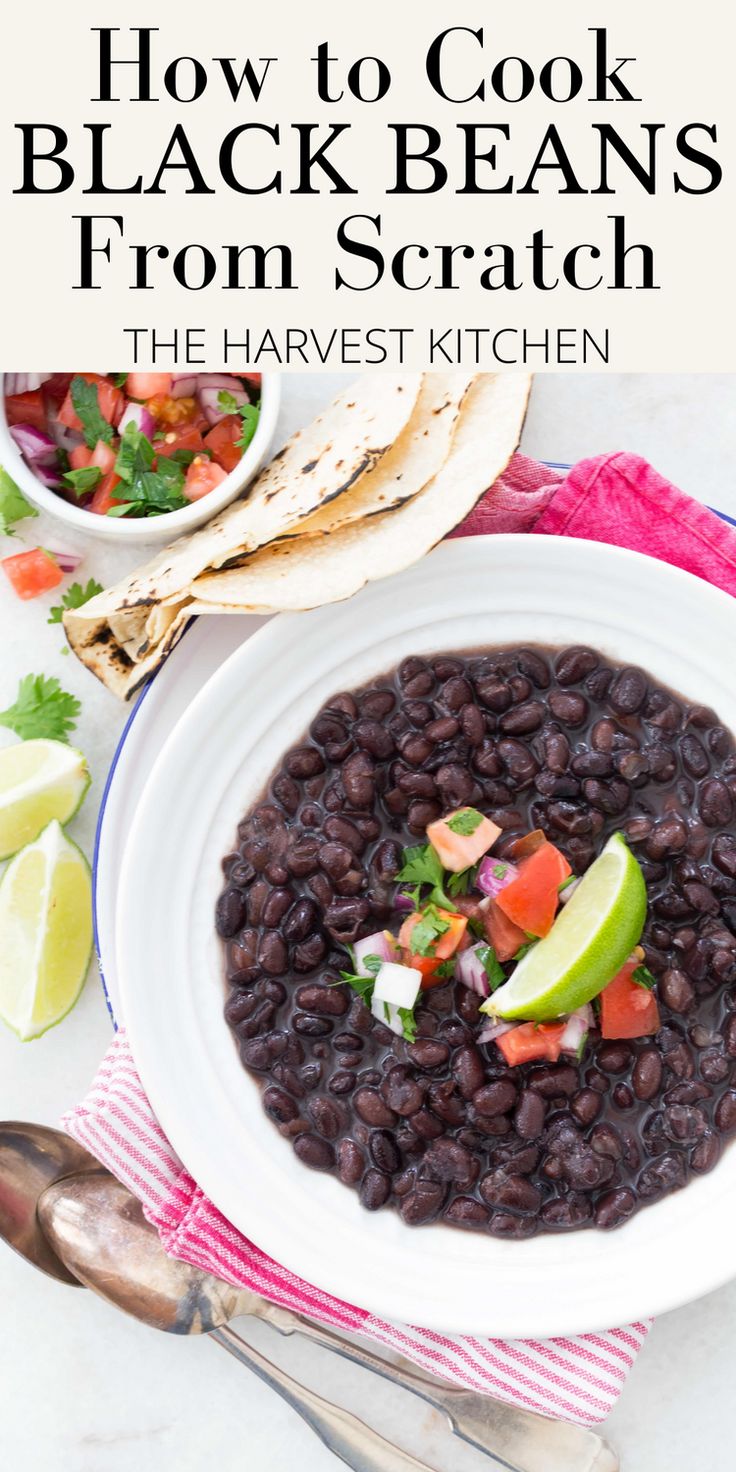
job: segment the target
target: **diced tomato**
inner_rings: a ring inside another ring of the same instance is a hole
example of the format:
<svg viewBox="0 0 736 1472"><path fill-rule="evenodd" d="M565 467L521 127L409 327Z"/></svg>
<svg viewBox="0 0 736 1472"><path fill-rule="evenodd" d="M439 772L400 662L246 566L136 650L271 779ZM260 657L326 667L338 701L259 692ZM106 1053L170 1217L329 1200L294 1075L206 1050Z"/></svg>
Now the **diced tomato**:
<svg viewBox="0 0 736 1472"><path fill-rule="evenodd" d="M43 432L48 431L47 418L41 391L37 390L5 397L5 406L8 425L27 424Z"/></svg>
<svg viewBox="0 0 736 1472"><path fill-rule="evenodd" d="M459 872L474 865L491 847L501 833L501 829L488 818L483 816L472 833L463 835L455 832L449 825L451 821L470 809L461 808L441 819L429 824L426 831L428 840L439 856L443 866L448 871Z"/></svg>
<svg viewBox="0 0 736 1472"><path fill-rule="evenodd" d="M86 468L91 464L93 451L85 445L74 447L69 453L69 460L71 469L75 470L77 469Z"/></svg>
<svg viewBox="0 0 736 1472"><path fill-rule="evenodd" d="M126 392L129 398L144 402L156 396L166 396L170 395L172 384L172 375L165 373L132 372L127 374L126 383Z"/></svg>
<svg viewBox="0 0 736 1472"><path fill-rule="evenodd" d="M524 1023L499 1036L495 1040L508 1066L514 1066L529 1061L544 1059L553 1063L559 1059L561 1051L561 1040L567 1024L564 1020L557 1023L538 1024L531 1022Z"/></svg>
<svg viewBox="0 0 736 1472"><path fill-rule="evenodd" d="M204 445L212 454L215 461L229 473L239 464L242 456L242 450L237 442L243 437L243 422L239 414L224 416L205 436Z"/></svg>
<svg viewBox="0 0 736 1472"><path fill-rule="evenodd" d="M238 374L238 377L242 379L258 392L260 392L262 375L259 373L243 372Z"/></svg>
<svg viewBox="0 0 736 1472"><path fill-rule="evenodd" d="M159 426L166 428L195 421L205 423L207 422L201 414L196 399L191 397L174 398L168 395L158 395L149 400L146 407Z"/></svg>
<svg viewBox="0 0 736 1472"><path fill-rule="evenodd" d="M630 980L634 971L640 963L637 959L629 960L600 994L600 1027L602 1037L608 1039L624 1039L641 1037L656 1033L661 1025L657 1001L654 992Z"/></svg>
<svg viewBox="0 0 736 1472"><path fill-rule="evenodd" d="M117 499L113 496L113 492L120 483L120 477L115 474L114 470L110 470L103 478L97 487L87 509L95 514L104 515L114 506L120 504L125 500L124 496Z"/></svg>
<svg viewBox="0 0 736 1472"><path fill-rule="evenodd" d="M403 950L403 963L418 970L422 976L422 988L426 989L431 986L439 984L443 979L435 974L443 961L450 959L462 944L467 928L467 917L439 908L438 915L448 923L448 930L438 937L432 947L432 954L428 956L419 955L411 950L410 943L411 934L421 918L421 912L414 912L405 919L399 933L399 943Z"/></svg>
<svg viewBox="0 0 736 1472"><path fill-rule="evenodd" d="M191 501L196 501L209 493L226 479L226 471L219 465L201 456L196 456L189 466L184 486L184 496Z"/></svg>
<svg viewBox="0 0 736 1472"><path fill-rule="evenodd" d="M122 414L125 401L123 394L107 379L98 374L82 373L72 376L82 378L87 382L96 385L99 408L103 418L112 426L116 426ZM83 427L72 404L71 385L58 414L59 422L72 429L80 431Z"/></svg>
<svg viewBox="0 0 736 1472"><path fill-rule="evenodd" d="M200 454L204 448L204 442L200 428L194 425L188 424L168 430L162 441L157 440L155 446L158 457L168 457L178 450L192 451L195 455Z"/></svg>
<svg viewBox="0 0 736 1472"><path fill-rule="evenodd" d="M505 962L513 958L519 949L529 941L526 933L509 919L493 899L482 905L482 918L486 937L493 948L499 961Z"/></svg>
<svg viewBox="0 0 736 1472"><path fill-rule="evenodd" d="M111 446L100 440L96 445L90 459L89 464L98 468L106 475L113 470L117 456L116 452Z"/></svg>
<svg viewBox="0 0 736 1472"><path fill-rule="evenodd" d="M42 390L43 395L51 399L56 404L60 404L64 400L69 388L73 374L69 373L55 373L43 383Z"/></svg>
<svg viewBox="0 0 736 1472"><path fill-rule="evenodd" d="M528 933L540 937L545 936L552 927L559 902L559 885L573 873L564 855L553 845L546 841L521 861L518 876L499 892L496 902L508 918Z"/></svg>
<svg viewBox="0 0 736 1472"><path fill-rule="evenodd" d="M56 587L63 579L63 573L55 559L41 547L2 559L1 565L17 596L23 600L29 600Z"/></svg>

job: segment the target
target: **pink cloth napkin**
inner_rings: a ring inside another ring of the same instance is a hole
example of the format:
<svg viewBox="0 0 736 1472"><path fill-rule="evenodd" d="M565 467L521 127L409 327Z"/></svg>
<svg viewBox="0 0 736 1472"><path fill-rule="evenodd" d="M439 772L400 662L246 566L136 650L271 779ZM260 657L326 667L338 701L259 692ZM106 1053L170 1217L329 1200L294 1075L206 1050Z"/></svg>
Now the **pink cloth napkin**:
<svg viewBox="0 0 736 1472"><path fill-rule="evenodd" d="M63 1125L137 1195L168 1252L276 1302L343 1329L359 1331L452 1382L549 1415L589 1425L606 1418L648 1332L648 1322L567 1338L515 1341L444 1335L383 1320L305 1283L253 1245L224 1218L187 1173L158 1124L139 1079L124 1031L119 1029L86 1098L64 1118ZM679 491L637 456L621 453L580 462L566 477L519 454L454 536L508 531L583 537L646 552L684 568L736 594L736 534L711 513Z"/></svg>

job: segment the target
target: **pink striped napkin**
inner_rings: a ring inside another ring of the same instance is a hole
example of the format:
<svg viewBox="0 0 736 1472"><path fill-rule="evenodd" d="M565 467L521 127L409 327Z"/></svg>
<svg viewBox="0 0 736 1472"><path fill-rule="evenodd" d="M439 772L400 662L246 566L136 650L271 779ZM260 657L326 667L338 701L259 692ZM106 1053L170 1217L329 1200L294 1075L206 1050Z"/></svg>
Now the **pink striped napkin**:
<svg viewBox="0 0 736 1472"><path fill-rule="evenodd" d="M138 1196L169 1253L279 1303L345 1330L357 1330L451 1382L553 1416L588 1425L604 1419L615 1402L650 1326L641 1322L595 1334L556 1339L515 1341L444 1335L383 1320L308 1285L259 1250L226 1221L185 1170L159 1126L142 1087L123 1029L118 1031L86 1099L64 1117L64 1126ZM736 534L703 507L689 499L636 456L619 454L581 462L566 477L519 454L455 535L517 531L585 537L652 553L736 593Z"/></svg>

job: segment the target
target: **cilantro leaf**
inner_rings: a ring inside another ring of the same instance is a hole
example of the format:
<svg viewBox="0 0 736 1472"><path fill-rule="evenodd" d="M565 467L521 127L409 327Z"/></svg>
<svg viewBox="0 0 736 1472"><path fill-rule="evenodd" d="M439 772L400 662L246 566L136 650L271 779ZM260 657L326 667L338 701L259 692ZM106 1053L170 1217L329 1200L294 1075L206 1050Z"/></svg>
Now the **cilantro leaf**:
<svg viewBox="0 0 736 1472"><path fill-rule="evenodd" d="M364 974L358 976L357 972L341 971L339 981L331 985L347 984L370 1006L376 976L383 962L379 956L371 954L366 957L363 963L365 970ZM355 966L353 954L351 949L351 957Z"/></svg>
<svg viewBox="0 0 736 1472"><path fill-rule="evenodd" d="M416 1040L416 1022L413 1008L398 1007L398 1016L403 1026L403 1037L407 1042L412 1043Z"/></svg>
<svg viewBox="0 0 736 1472"><path fill-rule="evenodd" d="M402 867L397 876L400 883L404 881L419 885L429 885L431 889L430 900L451 909L452 906L443 888L444 874L440 858L430 844L412 847L404 850Z"/></svg>
<svg viewBox="0 0 736 1472"><path fill-rule="evenodd" d="M259 408L251 403L246 403L239 405L234 395L226 391L221 391L218 395L218 406L227 414L239 414L242 422L242 432L240 437L236 442L236 446L244 450L248 447L256 431L260 412Z"/></svg>
<svg viewBox="0 0 736 1472"><path fill-rule="evenodd" d="M535 938L522 945L514 955L512 959L519 962L533 947L537 943L537 939Z"/></svg>
<svg viewBox="0 0 736 1472"><path fill-rule="evenodd" d="M78 469L65 472L63 479L75 492L78 497L95 489L102 477L102 470L96 466L87 466Z"/></svg>
<svg viewBox="0 0 736 1472"><path fill-rule="evenodd" d="M492 946L488 945L479 948L477 954L485 970L492 992L505 982L506 976Z"/></svg>
<svg viewBox="0 0 736 1472"><path fill-rule="evenodd" d="M19 488L4 468L0 466L0 534L7 535L13 535L12 527L16 522L26 518L38 516L38 511L27 500Z"/></svg>
<svg viewBox="0 0 736 1472"><path fill-rule="evenodd" d="M219 407L227 414L234 414L238 412L239 407L236 399L232 393L223 390L218 393L217 403Z"/></svg>
<svg viewBox="0 0 736 1472"><path fill-rule="evenodd" d="M434 976L442 978L444 980L453 979L455 971L455 958L453 957L441 963L434 972Z"/></svg>
<svg viewBox="0 0 736 1472"><path fill-rule="evenodd" d="M474 882L477 873L478 865L474 865L463 870L450 875L447 885L447 891L450 896L454 897L467 894Z"/></svg>
<svg viewBox="0 0 736 1472"><path fill-rule="evenodd" d="M430 902L421 913L421 917L412 929L409 939L409 947L413 954L417 954L421 956L430 956L437 940L450 929L450 922L442 917L434 904Z"/></svg>
<svg viewBox="0 0 736 1472"><path fill-rule="evenodd" d="M633 971L631 979L636 985L648 990L652 990L656 985L656 978L648 968L644 965L640 965Z"/></svg>
<svg viewBox="0 0 736 1472"><path fill-rule="evenodd" d="M11 729L22 739L44 738L65 741L81 709L79 700L62 689L58 680L40 675L29 674L20 681L15 703L0 714L0 724Z"/></svg>
<svg viewBox="0 0 736 1472"><path fill-rule="evenodd" d="M88 382L80 376L76 376L72 379L70 390L73 408L82 425L85 442L88 448L93 449L100 439L107 444L111 444L113 437L113 428L103 416L100 410L97 384Z"/></svg>
<svg viewBox="0 0 736 1472"><path fill-rule="evenodd" d="M109 375L113 382L114 386L120 389L124 388L127 380L128 375L126 371L122 373L115 373Z"/></svg>
<svg viewBox="0 0 736 1472"><path fill-rule="evenodd" d="M471 806L460 810L446 822L448 829L459 836L469 836L473 834L483 821L483 815Z"/></svg>
<svg viewBox="0 0 736 1472"><path fill-rule="evenodd" d="M156 454L153 444L131 420L125 427L115 465L115 472L125 484L124 499L121 506L110 508L114 514L120 516L133 509L144 516L177 509L189 504L183 494L184 472L181 463L172 456L161 456L154 471L153 464Z"/></svg>
<svg viewBox="0 0 736 1472"><path fill-rule="evenodd" d="M62 595L62 601L60 605L52 606L47 620L48 624L61 624L64 611L81 607L92 598L102 591L102 585L90 578L85 588L79 583L73 583Z"/></svg>

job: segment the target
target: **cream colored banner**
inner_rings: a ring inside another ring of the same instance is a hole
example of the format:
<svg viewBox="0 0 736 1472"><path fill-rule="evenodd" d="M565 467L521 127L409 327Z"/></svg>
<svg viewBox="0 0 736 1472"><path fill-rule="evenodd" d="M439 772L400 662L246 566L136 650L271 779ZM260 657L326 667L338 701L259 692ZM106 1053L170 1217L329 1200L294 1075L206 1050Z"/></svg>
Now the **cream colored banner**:
<svg viewBox="0 0 736 1472"><path fill-rule="evenodd" d="M75 0L72 6L40 0L6 9L2 99L1 364L18 371L82 364L287 368L470 366L581 370L727 370L734 367L734 9L729 0L682 3L515 0L510 3L297 0L230 6Z"/></svg>

